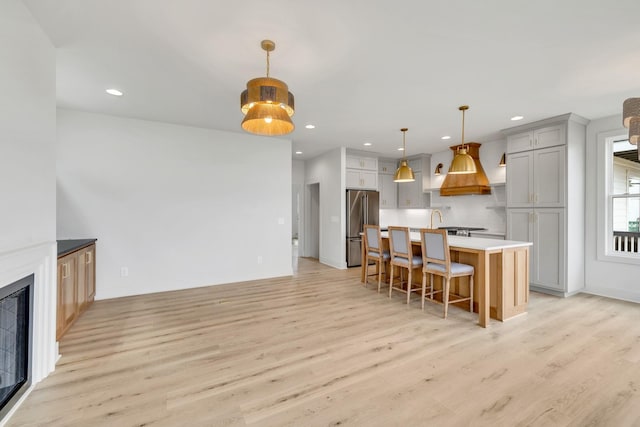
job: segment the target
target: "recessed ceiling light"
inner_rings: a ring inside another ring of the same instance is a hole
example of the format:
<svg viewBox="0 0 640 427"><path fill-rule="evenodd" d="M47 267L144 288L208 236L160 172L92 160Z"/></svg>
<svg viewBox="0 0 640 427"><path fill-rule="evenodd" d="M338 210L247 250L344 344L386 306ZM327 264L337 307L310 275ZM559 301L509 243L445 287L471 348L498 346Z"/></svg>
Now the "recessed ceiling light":
<svg viewBox="0 0 640 427"><path fill-rule="evenodd" d="M314 129L315 127L316 126L312 124L308 124L304 127L307 129Z"/></svg>
<svg viewBox="0 0 640 427"><path fill-rule="evenodd" d="M400 151L404 151L404 148L402 147L400 147L396 150Z"/></svg>
<svg viewBox="0 0 640 427"><path fill-rule="evenodd" d="M113 88L108 88L110 89L106 89L106 93L107 93L114 96L123 96L123 92L117 89Z"/></svg>
<svg viewBox="0 0 640 427"><path fill-rule="evenodd" d="M447 136L442 136L441 139L443 140L447 140L451 139L451 136L445 135Z"/></svg>
<svg viewBox="0 0 640 427"><path fill-rule="evenodd" d="M521 116L517 115L518 116L514 116L509 120L514 121L518 121L523 119L525 117Z"/></svg>
<svg viewBox="0 0 640 427"><path fill-rule="evenodd" d="M362 144L365 146L372 146L372 143L370 142L366 142Z"/></svg>
<svg viewBox="0 0 640 427"><path fill-rule="evenodd" d="M302 154L302 151L297 151L294 153L298 155Z"/></svg>

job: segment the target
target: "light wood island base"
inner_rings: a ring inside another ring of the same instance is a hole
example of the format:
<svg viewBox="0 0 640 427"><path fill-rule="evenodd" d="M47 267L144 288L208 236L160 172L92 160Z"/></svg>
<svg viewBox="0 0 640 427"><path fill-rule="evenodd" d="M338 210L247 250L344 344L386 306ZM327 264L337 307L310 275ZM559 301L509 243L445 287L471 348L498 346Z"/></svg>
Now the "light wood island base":
<svg viewBox="0 0 640 427"><path fill-rule="evenodd" d="M526 312L529 292L529 248L532 243L470 237L448 236L451 255L451 261L467 264L474 266L474 311L478 313L478 323L484 327L488 326L490 317L502 321L506 320ZM469 284L467 278L453 278L451 282L451 292L463 296L469 296ZM410 233L415 255L421 255L420 238L419 233ZM361 265L361 282L364 282L366 271L363 254L363 261ZM388 249L388 239L387 234L383 232L383 243ZM441 282L436 277L435 284L436 289L441 289ZM421 275L413 280L420 284Z"/></svg>

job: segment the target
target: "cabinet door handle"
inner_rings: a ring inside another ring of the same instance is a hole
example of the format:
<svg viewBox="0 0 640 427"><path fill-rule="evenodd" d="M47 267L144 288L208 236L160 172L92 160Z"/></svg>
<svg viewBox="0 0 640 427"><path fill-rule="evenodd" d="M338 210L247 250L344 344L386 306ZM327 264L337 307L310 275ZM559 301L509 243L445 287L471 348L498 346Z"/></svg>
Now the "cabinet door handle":
<svg viewBox="0 0 640 427"><path fill-rule="evenodd" d="M86 264L90 264L92 261L92 252L87 252L86 255Z"/></svg>
<svg viewBox="0 0 640 427"><path fill-rule="evenodd" d="M62 263L62 277L63 279L68 277L69 274L67 273L69 272L68 263L64 263L63 265Z"/></svg>

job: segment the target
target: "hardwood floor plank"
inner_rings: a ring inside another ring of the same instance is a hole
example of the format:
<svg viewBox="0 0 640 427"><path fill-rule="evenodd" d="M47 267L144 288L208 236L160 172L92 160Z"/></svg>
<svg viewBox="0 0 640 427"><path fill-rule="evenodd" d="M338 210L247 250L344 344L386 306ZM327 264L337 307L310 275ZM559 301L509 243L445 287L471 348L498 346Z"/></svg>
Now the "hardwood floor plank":
<svg viewBox="0 0 640 427"><path fill-rule="evenodd" d="M7 426L207 426L446 425L529 426L640 425L640 311L637 304L580 294L566 299L531 293L528 313L503 323L493 321L487 330L477 326L477 315L452 306L447 319L441 319L442 306L428 303L422 312L417 297L407 307L402 294L391 298L359 283L359 269L337 270L300 258L295 276L116 299L96 302L70 329L60 343L62 356L54 373L36 386Z"/></svg>

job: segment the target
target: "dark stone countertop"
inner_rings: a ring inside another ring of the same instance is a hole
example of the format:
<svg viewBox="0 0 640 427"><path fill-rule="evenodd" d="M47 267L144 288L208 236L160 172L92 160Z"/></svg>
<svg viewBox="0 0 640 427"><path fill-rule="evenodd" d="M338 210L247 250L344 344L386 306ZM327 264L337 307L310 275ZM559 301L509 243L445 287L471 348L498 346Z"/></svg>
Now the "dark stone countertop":
<svg viewBox="0 0 640 427"><path fill-rule="evenodd" d="M61 240L57 240L57 253L58 257L63 256L78 250L95 243L98 240L94 238L92 239L79 239Z"/></svg>

